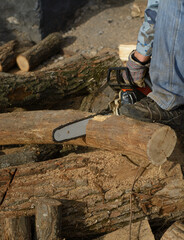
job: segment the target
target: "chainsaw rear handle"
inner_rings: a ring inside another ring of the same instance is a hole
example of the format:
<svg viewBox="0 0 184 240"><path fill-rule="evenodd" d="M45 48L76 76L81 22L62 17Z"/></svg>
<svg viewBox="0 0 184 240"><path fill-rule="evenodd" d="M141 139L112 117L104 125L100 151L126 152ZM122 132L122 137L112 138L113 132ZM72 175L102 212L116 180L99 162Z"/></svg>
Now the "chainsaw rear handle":
<svg viewBox="0 0 184 240"><path fill-rule="evenodd" d="M134 89L137 88L137 87L134 82L130 72L128 68L126 67L112 67L108 69L107 76L107 82L109 86L113 89L118 89L119 87L119 90L123 88L125 88L130 87ZM149 72L147 72L146 76L145 74L145 79L144 79L147 86L152 90L152 85L151 80L149 74ZM112 71L116 72L116 80L117 84L113 84L111 80L111 72L114 72ZM127 84L123 78L122 72L125 71L127 78L129 82L129 85Z"/></svg>
<svg viewBox="0 0 184 240"><path fill-rule="evenodd" d="M126 83L125 82L122 75L122 71L125 71L126 73L127 78L131 86L135 86L135 83L134 85L133 80L130 73L129 69L126 67L112 67L108 69L107 78L107 82L109 85L110 86L115 87L119 86L120 87L124 87ZM116 72L116 78L117 84L112 84L111 81L111 72L114 71Z"/></svg>

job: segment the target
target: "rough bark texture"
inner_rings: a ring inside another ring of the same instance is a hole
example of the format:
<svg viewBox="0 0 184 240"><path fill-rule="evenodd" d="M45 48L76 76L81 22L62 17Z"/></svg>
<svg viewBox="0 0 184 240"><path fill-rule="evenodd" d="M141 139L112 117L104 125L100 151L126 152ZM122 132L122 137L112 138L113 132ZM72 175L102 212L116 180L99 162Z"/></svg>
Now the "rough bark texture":
<svg viewBox="0 0 184 240"><path fill-rule="evenodd" d="M183 217L184 191L184 185L183 176L179 165L174 165L169 162L164 163L160 168L150 165L146 168L140 168L131 163L128 159L118 154L100 151L96 151L83 154L72 154L63 158L39 163L29 164L15 168L8 168L0 171L0 182L1 186L0 193L0 219L10 216L27 215L35 215L35 200L41 198L47 197L61 200L62 204L62 237L73 237L89 235L108 232L115 230L128 224L130 219L130 211L132 211L132 221L139 221L146 216L150 219L163 219L171 220ZM130 206L130 194L132 197L132 203Z"/></svg>
<svg viewBox="0 0 184 240"><path fill-rule="evenodd" d="M17 55L24 51L25 51L33 45L31 42L27 41L17 42L19 41L13 40L11 41L10 41L0 47L0 72L5 72L9 70L13 67L14 67L16 63L16 59Z"/></svg>
<svg viewBox="0 0 184 240"><path fill-rule="evenodd" d="M94 240L130 240L155 240L154 236L152 232L148 221L146 220L142 220L142 221L134 223L132 223L132 231L130 232L129 226L126 226L113 232L99 238ZM131 235L131 239L130 237Z"/></svg>
<svg viewBox="0 0 184 240"><path fill-rule="evenodd" d="M19 43L15 40L12 40L0 47L0 72L5 71L6 71L15 65L16 61L16 56L15 49L17 48L18 44Z"/></svg>
<svg viewBox="0 0 184 240"><path fill-rule="evenodd" d="M61 51L61 47L62 35L58 32L48 35L45 39L44 39L34 46L25 52L19 55L16 60L17 62L17 64L22 71L27 71L31 70L36 67L42 62L52 56Z"/></svg>
<svg viewBox="0 0 184 240"><path fill-rule="evenodd" d="M54 239L52 240L62 239L60 238L61 234L61 223L62 205L60 201L53 199L40 199L36 204L36 234L38 239L41 240L49 240Z"/></svg>
<svg viewBox="0 0 184 240"><path fill-rule="evenodd" d="M177 139L174 131L170 127L159 124L153 124L141 122L121 116L106 115L108 116L97 116L88 122L86 132L86 137L83 137L83 141L79 138L66 142L71 144L82 145L109 150L118 151L132 158L139 165L145 166L150 162L156 165L160 165L164 163L173 151ZM90 113L70 110L61 110L59 111L42 111L20 112L1 114L0 117L0 132L1 136L0 143L1 145L18 144L48 144L54 143L52 138L53 130L61 125L64 125L91 115ZM57 135L55 132L53 136Z"/></svg>
<svg viewBox="0 0 184 240"><path fill-rule="evenodd" d="M31 162L35 162L48 160L52 159L61 154L59 154L62 148L62 146L50 145L30 145L26 146L13 149L6 149L3 151L1 151L0 160L0 168L6 168L12 166L17 166L23 164L25 164Z"/></svg>
<svg viewBox="0 0 184 240"><path fill-rule="evenodd" d="M57 109L61 107L60 102L65 99L65 105L69 98L73 96L80 96L83 94L87 95L90 92L92 92L100 86L106 77L107 73L107 69L111 66L121 66L122 63L118 57L117 53L107 52L106 53L102 53L98 56L88 59L82 56L76 56L68 58L57 65L51 66L45 69L39 71L21 74L14 74L0 73L0 80L1 84L0 93L0 112L4 111L8 107L22 107L30 109L41 109L48 108Z"/></svg>
<svg viewBox="0 0 184 240"><path fill-rule="evenodd" d="M17 217L7 218L5 219L4 232L1 239L6 240L30 240L32 239L31 232L31 222L29 217L21 216L23 217Z"/></svg>

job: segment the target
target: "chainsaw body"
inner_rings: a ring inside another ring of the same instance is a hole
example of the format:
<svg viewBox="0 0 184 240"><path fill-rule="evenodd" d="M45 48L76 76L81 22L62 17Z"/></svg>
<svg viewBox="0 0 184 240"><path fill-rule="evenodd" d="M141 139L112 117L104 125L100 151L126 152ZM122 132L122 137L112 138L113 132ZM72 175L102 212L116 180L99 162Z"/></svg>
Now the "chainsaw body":
<svg viewBox="0 0 184 240"><path fill-rule="evenodd" d="M133 104L138 101L145 97L151 92L152 86L149 74L146 75L144 80L146 85L146 86L141 88L139 87L134 83L129 70L127 67L111 67L113 68L109 68L107 76L107 82L110 87L117 93L117 95L114 101L110 103L110 109L115 113L113 114L119 115L118 111L119 107L123 105L124 104ZM127 77L128 81L127 83L123 78L123 73L124 71Z"/></svg>

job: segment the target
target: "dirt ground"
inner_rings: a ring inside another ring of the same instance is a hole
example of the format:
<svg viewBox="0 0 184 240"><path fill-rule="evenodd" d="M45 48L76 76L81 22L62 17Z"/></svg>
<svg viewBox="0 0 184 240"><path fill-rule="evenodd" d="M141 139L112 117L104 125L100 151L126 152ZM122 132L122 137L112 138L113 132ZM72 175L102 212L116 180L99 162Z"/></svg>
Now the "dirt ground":
<svg viewBox="0 0 184 240"><path fill-rule="evenodd" d="M136 43L137 39L138 32L144 18L138 17L132 17L132 8L134 1L130 0L90 0L82 9L78 10L76 14L76 18L74 22L70 24L70 28L63 36L65 40L64 43L64 50L69 51L76 53L80 53L90 55L95 55L104 48L108 48L117 49L120 44L125 44ZM146 3L146 0L141 1ZM140 0L134 2L140 2Z"/></svg>

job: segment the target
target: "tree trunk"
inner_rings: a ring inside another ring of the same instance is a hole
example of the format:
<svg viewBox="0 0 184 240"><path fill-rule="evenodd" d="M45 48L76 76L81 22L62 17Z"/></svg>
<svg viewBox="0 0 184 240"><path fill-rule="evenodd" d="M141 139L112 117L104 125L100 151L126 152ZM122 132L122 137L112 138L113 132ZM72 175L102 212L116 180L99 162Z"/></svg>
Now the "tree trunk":
<svg viewBox="0 0 184 240"><path fill-rule="evenodd" d="M2 112L9 107L21 107L29 109L61 109L61 104L59 103L63 101L62 106L65 106L68 100L75 96L87 95L90 92L94 92L95 89L98 89L106 77L108 68L111 66L120 66L121 62L118 57L117 53L107 52L87 60L84 56L76 56L68 58L61 63L39 71L21 74L14 74L0 73L0 80L1 84L0 93L0 111Z"/></svg>
<svg viewBox="0 0 184 240"><path fill-rule="evenodd" d="M30 240L32 239L31 234L31 222L29 217L21 216L23 217L19 217L7 218L5 219L5 223L4 232L1 239L6 240Z"/></svg>
<svg viewBox="0 0 184 240"><path fill-rule="evenodd" d="M144 166L150 162L156 165L160 165L164 163L173 151L177 140L175 133L169 126L158 124L152 124L138 121L121 116L106 115L108 116L97 116L88 122L86 132L86 137L68 141L67 143L71 144L82 145L109 150L118 151L132 158L134 162L137 161L137 164ZM0 117L0 133L1 137L0 141L0 145L19 144L49 144L54 143L52 138L53 130L61 125L64 125L86 117L90 115L90 113L70 110L62 111L43 111L21 112L1 114ZM54 132L54 137L57 136L57 132Z"/></svg>
<svg viewBox="0 0 184 240"><path fill-rule="evenodd" d="M39 200L36 204L36 230L37 238L40 240L59 240L61 235L61 223L62 205L60 201L54 199L50 199L44 198L46 199L39 199Z"/></svg>
<svg viewBox="0 0 184 240"><path fill-rule="evenodd" d="M58 32L56 32L49 35L44 39L25 52L18 56L17 57L16 62L17 60L17 64L22 71L29 71L36 67L42 62L45 60L46 60L60 51L61 51L61 47L62 35Z"/></svg>
<svg viewBox="0 0 184 240"><path fill-rule="evenodd" d="M44 162L32 163L14 168L8 168L0 171L0 189L1 195L0 214L0 218L11 216L31 215L35 215L35 200L42 198L52 198L61 200L62 204L62 236L71 238L73 237L98 234L112 231L129 224L130 216L130 212L132 212L132 221L135 222L142 219L146 216L150 219L174 220L182 217L184 212L184 185L183 176L179 165L174 165L169 162L164 163L160 168L150 165L145 168L141 168L134 165L126 158L120 155L109 152L99 151L95 151L82 154L71 154L63 158ZM130 195L132 200L130 201Z"/></svg>

